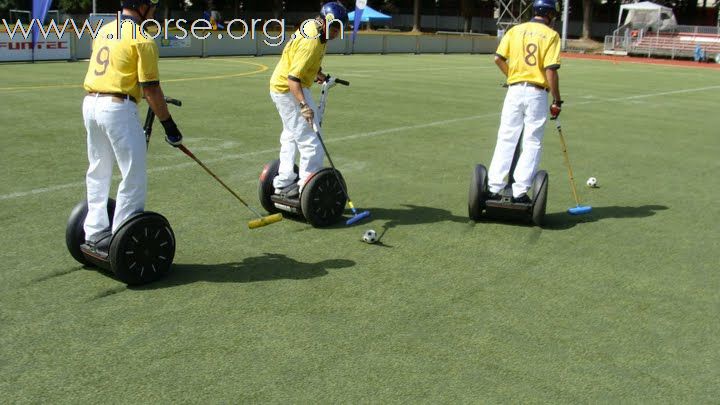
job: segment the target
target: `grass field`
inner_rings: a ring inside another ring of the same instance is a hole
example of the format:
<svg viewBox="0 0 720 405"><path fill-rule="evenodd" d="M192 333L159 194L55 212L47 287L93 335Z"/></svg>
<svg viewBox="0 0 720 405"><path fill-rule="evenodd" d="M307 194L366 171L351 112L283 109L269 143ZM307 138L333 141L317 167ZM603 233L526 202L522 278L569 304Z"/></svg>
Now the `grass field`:
<svg viewBox="0 0 720 405"><path fill-rule="evenodd" d="M474 163L490 164L504 92L491 55L399 56L327 56L323 69L353 83L332 91L325 120L326 138L333 158L346 178L355 204L372 212L372 220L356 226L316 229L292 219L251 232L245 225L252 215L190 160L163 142L159 124L150 147L148 209L163 213L174 227L178 245L173 274L155 284L132 289L102 273L77 265L64 247L65 222L71 208L83 197L87 161L81 109L86 62L3 65L0 78L2 170L0 174L0 394L3 403L238 402L356 403L361 402L458 403L481 402L656 402L711 403L720 398L720 275L718 185L720 146L717 105L720 79L712 70L568 59L561 70L561 87L566 104L561 117L582 200L595 208L588 218L569 217L564 210L574 205L555 128L547 126L542 166L551 174L546 228L467 220L467 188ZM161 60L165 93L185 102L172 110L190 149L238 192L258 207L255 182L263 164L277 156L280 120L268 95L268 80L277 57ZM361 233L370 227L384 234L381 246L361 243ZM583 187L588 176L598 177L600 189Z"/></svg>

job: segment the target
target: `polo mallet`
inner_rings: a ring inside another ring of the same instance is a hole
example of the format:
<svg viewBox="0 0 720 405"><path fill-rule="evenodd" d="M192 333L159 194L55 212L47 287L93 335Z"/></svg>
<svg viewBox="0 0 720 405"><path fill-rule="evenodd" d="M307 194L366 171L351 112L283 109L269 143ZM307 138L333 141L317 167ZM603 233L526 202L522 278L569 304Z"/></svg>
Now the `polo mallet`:
<svg viewBox="0 0 720 405"><path fill-rule="evenodd" d="M591 212L592 208L591 206L585 206L581 205L576 189L574 178L570 163L566 145L562 131L560 121L556 119L556 126L559 134L562 150L564 157L565 163L567 167L569 175L569 179L576 206L572 207L567 210L569 214L574 215L583 215Z"/></svg>
<svg viewBox="0 0 720 405"><path fill-rule="evenodd" d="M351 225L371 215L369 211L358 212L354 206L346 189L337 171L325 145L318 126L313 122L312 127L321 144L340 186L348 202L348 204L354 216L346 221L346 225ZM337 84L349 86L349 82L341 79L331 78L329 74L325 82L322 86L320 103L318 109L318 122L322 123L327 97L327 90Z"/></svg>
<svg viewBox="0 0 720 405"><path fill-rule="evenodd" d="M238 195L221 180L206 166L190 151L182 144L177 147L184 153L196 162L238 200L254 214L259 218L248 222L248 227L251 229L262 227L282 220L283 216L279 213L266 216L263 216L249 205Z"/></svg>
<svg viewBox="0 0 720 405"><path fill-rule="evenodd" d="M212 172L183 145L180 145L178 148L195 161L214 178L226 189L259 218L248 222L248 228L253 229L260 227L282 220L282 216L280 213L264 217L251 207L244 201ZM143 127L146 138L146 148L149 147L149 143L152 131L152 126L154 121L155 115L152 109L148 107L148 111L145 122ZM166 102L178 106L182 106L182 101L168 97L164 97Z"/></svg>

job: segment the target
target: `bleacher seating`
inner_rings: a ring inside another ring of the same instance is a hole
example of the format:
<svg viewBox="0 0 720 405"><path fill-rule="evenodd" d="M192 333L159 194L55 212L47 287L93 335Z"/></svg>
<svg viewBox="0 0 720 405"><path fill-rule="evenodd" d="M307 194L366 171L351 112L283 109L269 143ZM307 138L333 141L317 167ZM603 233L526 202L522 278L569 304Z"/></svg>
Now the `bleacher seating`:
<svg viewBox="0 0 720 405"><path fill-rule="evenodd" d="M673 57L687 57L692 58L698 44L704 49L708 58L713 58L720 53L720 34L707 34L676 32L677 33L645 34L640 38L635 40L628 50L628 54L647 55L663 55Z"/></svg>

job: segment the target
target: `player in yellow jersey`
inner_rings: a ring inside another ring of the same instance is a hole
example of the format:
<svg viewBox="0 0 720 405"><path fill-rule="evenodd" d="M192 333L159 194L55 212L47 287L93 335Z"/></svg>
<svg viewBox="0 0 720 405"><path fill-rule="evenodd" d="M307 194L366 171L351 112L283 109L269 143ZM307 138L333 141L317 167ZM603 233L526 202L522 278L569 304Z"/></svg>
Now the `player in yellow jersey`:
<svg viewBox="0 0 720 405"><path fill-rule="evenodd" d="M506 179L510 170L516 146L522 134L522 149L513 174L514 182L512 186L513 202L527 203L532 202L527 194L540 161L544 131L547 116L548 90L554 99L549 111L553 120L560 114L562 102L560 95L558 70L560 66L560 39L558 33L551 28L558 13L556 0L535 0L533 4L534 17L531 21L512 27L503 37L496 51L495 62L507 78L508 89L503 107L496 146L488 174L489 199L501 200L500 192L507 186Z"/></svg>
<svg viewBox="0 0 720 405"><path fill-rule="evenodd" d="M319 126L315 116L316 106L311 96L310 87L314 81L321 83L326 79L326 75L322 73L321 64L326 51L327 41L337 38L348 19L345 7L338 2L330 2L323 5L319 17L305 21L285 46L280 60L275 69L270 81L270 95L275 104L283 123L283 130L280 137L281 144L279 173L274 180L275 193L291 197L298 196L308 176L323 167L324 151L312 128L313 120ZM299 172L299 180L294 171L296 151L300 151Z"/></svg>
<svg viewBox="0 0 720 405"><path fill-rule="evenodd" d="M87 149L89 165L86 176L88 212L84 225L86 243L90 248L107 253L112 233L132 214L143 211L146 197L146 142L138 117L136 104L143 95L165 129L167 142L178 147L182 142L182 136L169 113L159 81L158 64L158 48L153 39L145 38L140 31L142 21L152 18L159 0L123 0L121 20L103 25L93 43L93 49L83 87L88 92L83 101L83 114L87 135ZM110 190L113 166L116 160L122 176L118 189L112 228L107 212L107 202Z"/></svg>

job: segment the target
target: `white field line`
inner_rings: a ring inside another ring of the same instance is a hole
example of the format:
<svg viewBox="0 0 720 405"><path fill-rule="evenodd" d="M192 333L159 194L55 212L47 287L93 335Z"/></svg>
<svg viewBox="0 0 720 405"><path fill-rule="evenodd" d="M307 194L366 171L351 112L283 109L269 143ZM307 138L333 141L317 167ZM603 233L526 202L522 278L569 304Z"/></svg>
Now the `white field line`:
<svg viewBox="0 0 720 405"><path fill-rule="evenodd" d="M492 113L471 116L431 122L427 123L397 127L368 132L359 133L337 138L331 138L325 141L331 143L369 137L430 127L450 124L477 119L498 116L500 112ZM86 185L83 181L63 184L23 191L16 192L0 195L0 201L53 192L75 187L80 187ZM584 105L598 102L627 100L701 91L716 89L720 89L720 85L705 87L639 95L607 99L589 100L576 103L574 105ZM278 148L274 148L257 151L237 154L228 154L221 157L211 159L203 160L204 163L210 163L236 159L240 159L251 156L269 153L277 153ZM149 168L148 173L162 172L195 165L195 162L190 161L179 164Z"/></svg>
<svg viewBox="0 0 720 405"><path fill-rule="evenodd" d="M616 101L637 99L658 96L686 93L700 91L715 89L720 89L720 85L714 85L716 86L711 86L699 88L687 89L677 90L659 93L647 94L617 98L608 99L608 101Z"/></svg>
<svg viewBox="0 0 720 405"><path fill-rule="evenodd" d="M487 114L458 118L408 126L404 126L369 132L360 133L337 138L332 138L325 140L325 143L332 143L354 139L383 135L391 133L423 128L448 124L481 118L497 116L498 113ZM59 185L41 188L20 192L15 192L3 195L0 195L0 201L61 190L69 188L84 186L85 182L73 182ZM202 159L203 163L210 163L245 158L251 156L278 152L277 148L268 149L251 152L235 154L226 154L221 157L208 159ZM148 168L147 173L162 172L197 165L192 161L172 165Z"/></svg>

